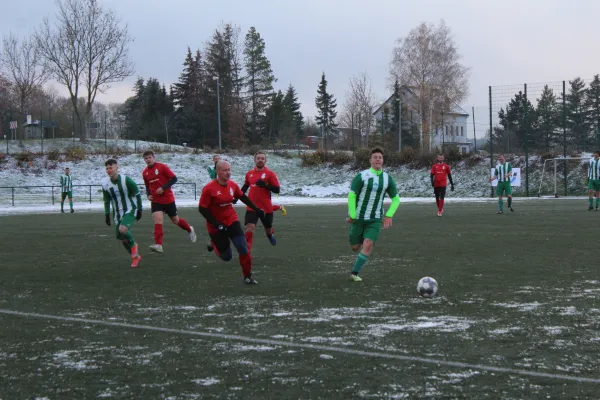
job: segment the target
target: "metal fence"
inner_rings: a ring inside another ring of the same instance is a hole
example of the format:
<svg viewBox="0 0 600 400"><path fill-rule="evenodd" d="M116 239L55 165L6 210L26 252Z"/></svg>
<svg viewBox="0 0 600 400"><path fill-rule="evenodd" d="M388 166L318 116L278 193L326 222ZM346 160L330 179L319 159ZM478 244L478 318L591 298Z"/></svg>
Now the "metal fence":
<svg viewBox="0 0 600 400"><path fill-rule="evenodd" d="M18 205L39 205L43 199L53 205L57 202L61 202L61 190L59 185L49 185L41 186L6 186L0 187L0 205L4 204L13 206ZM73 185L73 199L77 202L87 202L92 203L93 200L99 201L102 200L102 194L101 185L93 184L95 185ZM197 201L197 183L186 183L177 181L178 195L184 198L189 198L193 197ZM145 192L145 185L137 183L143 196Z"/></svg>
<svg viewBox="0 0 600 400"><path fill-rule="evenodd" d="M489 128L487 135L492 167L495 163L494 153L525 154L524 184L526 197L530 192L530 154L541 155L545 158L564 157L580 157L582 152L593 152L600 147L600 79L597 75L594 79L583 79L577 78L567 81L496 86L489 86ZM562 169L564 193L567 196L568 176L569 172L566 162Z"/></svg>

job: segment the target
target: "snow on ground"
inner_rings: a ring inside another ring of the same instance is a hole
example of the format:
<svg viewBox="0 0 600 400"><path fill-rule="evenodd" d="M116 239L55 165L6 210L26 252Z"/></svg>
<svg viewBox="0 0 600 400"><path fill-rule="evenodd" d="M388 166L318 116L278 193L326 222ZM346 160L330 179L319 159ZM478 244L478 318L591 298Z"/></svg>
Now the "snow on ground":
<svg viewBox="0 0 600 400"><path fill-rule="evenodd" d="M51 161L40 157L28 164L19 166L16 159L9 157L5 163L0 165L0 213L29 212L49 212L56 209L51 203L53 189L55 201L58 201L58 187L14 189L15 207L11 207L12 201L12 187L57 185L60 175L66 166L70 168L73 179L76 207L77 211L101 209L101 193L99 187L77 187L77 185L99 185L106 176L104 166L105 155L90 155L87 159L79 162ZM303 168L296 151L290 151L287 158L269 153L267 166L277 173L281 184L281 198L274 200L283 204L343 204L351 182L357 171L349 166L338 167L326 166ZM210 180L205 168L212 164L212 153L191 154L189 148L173 146L178 152L157 154L158 161L166 163L178 175L179 183L174 188L178 204L182 206L196 205L201 189ZM448 201L488 201L490 193L488 160L468 168L463 162L452 166L456 190L448 193ZM403 202L420 201L415 198L431 197L432 193L429 169L410 169L403 166L386 169L395 179ZM145 166L140 151L150 147L168 146L163 144L137 142L137 153L118 157L121 173L131 176L138 182L142 182L141 172ZM242 185L246 171L253 167L252 155L226 154L222 158L232 163L232 179ZM531 156L530 195L536 195L541 171L536 166L536 156ZM93 140L76 146L86 147L86 151L103 151L104 140ZM68 138L46 143L45 148L67 148L73 143ZM40 151L39 141L25 143L25 148L11 148L11 153L25 150ZM119 141L119 148L135 146L132 141ZM515 196L524 195L524 187L513 188ZM573 186L581 186L573 179ZM582 175L576 170L572 174ZM196 185L183 185L190 182Z"/></svg>

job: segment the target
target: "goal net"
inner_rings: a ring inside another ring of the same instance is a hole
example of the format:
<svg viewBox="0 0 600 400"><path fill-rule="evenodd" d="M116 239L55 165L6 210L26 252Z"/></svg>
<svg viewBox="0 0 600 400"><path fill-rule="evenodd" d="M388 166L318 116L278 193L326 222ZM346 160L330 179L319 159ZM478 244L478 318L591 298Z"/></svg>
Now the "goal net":
<svg viewBox="0 0 600 400"><path fill-rule="evenodd" d="M590 159L585 157L583 158L554 158L545 160L543 166L538 189L538 197L557 197L565 195L565 187L567 196L577 196L586 194L586 189L585 185L587 177L587 167L584 162ZM567 172L565 180L565 168Z"/></svg>

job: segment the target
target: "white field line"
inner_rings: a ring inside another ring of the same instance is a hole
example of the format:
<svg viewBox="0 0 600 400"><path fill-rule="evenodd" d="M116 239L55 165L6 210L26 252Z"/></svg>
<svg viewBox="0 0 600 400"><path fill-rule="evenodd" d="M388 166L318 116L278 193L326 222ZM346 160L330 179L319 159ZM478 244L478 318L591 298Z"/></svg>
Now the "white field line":
<svg viewBox="0 0 600 400"><path fill-rule="evenodd" d="M159 327L126 323L71 317L22 312L5 309L0 309L0 314L17 316L27 318L34 318L106 326L176 334L208 338L268 345L323 351L374 358L399 360L465 369L470 369L525 376L586 383L600 384L600 378L590 378L507 368L437 359L358 350L355 349L320 345L254 338L245 336L186 330Z"/></svg>

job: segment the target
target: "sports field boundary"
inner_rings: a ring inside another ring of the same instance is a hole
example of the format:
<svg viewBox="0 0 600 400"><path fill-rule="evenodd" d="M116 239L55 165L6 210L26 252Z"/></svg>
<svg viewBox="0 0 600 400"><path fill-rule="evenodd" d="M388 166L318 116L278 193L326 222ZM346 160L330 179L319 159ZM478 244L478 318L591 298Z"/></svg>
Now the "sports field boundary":
<svg viewBox="0 0 600 400"><path fill-rule="evenodd" d="M412 362L463 369L476 370L533 377L582 383L600 384L600 378L591 378L549 373L476 364L421 357L360 350L348 348L291 342L277 340L254 338L246 336L178 329L109 321L34 313L24 312L5 309L0 309L0 315L14 316L24 318L31 318L51 320L66 322L75 322L84 324L167 333L223 340L292 348L296 348L337 353L341 354Z"/></svg>

